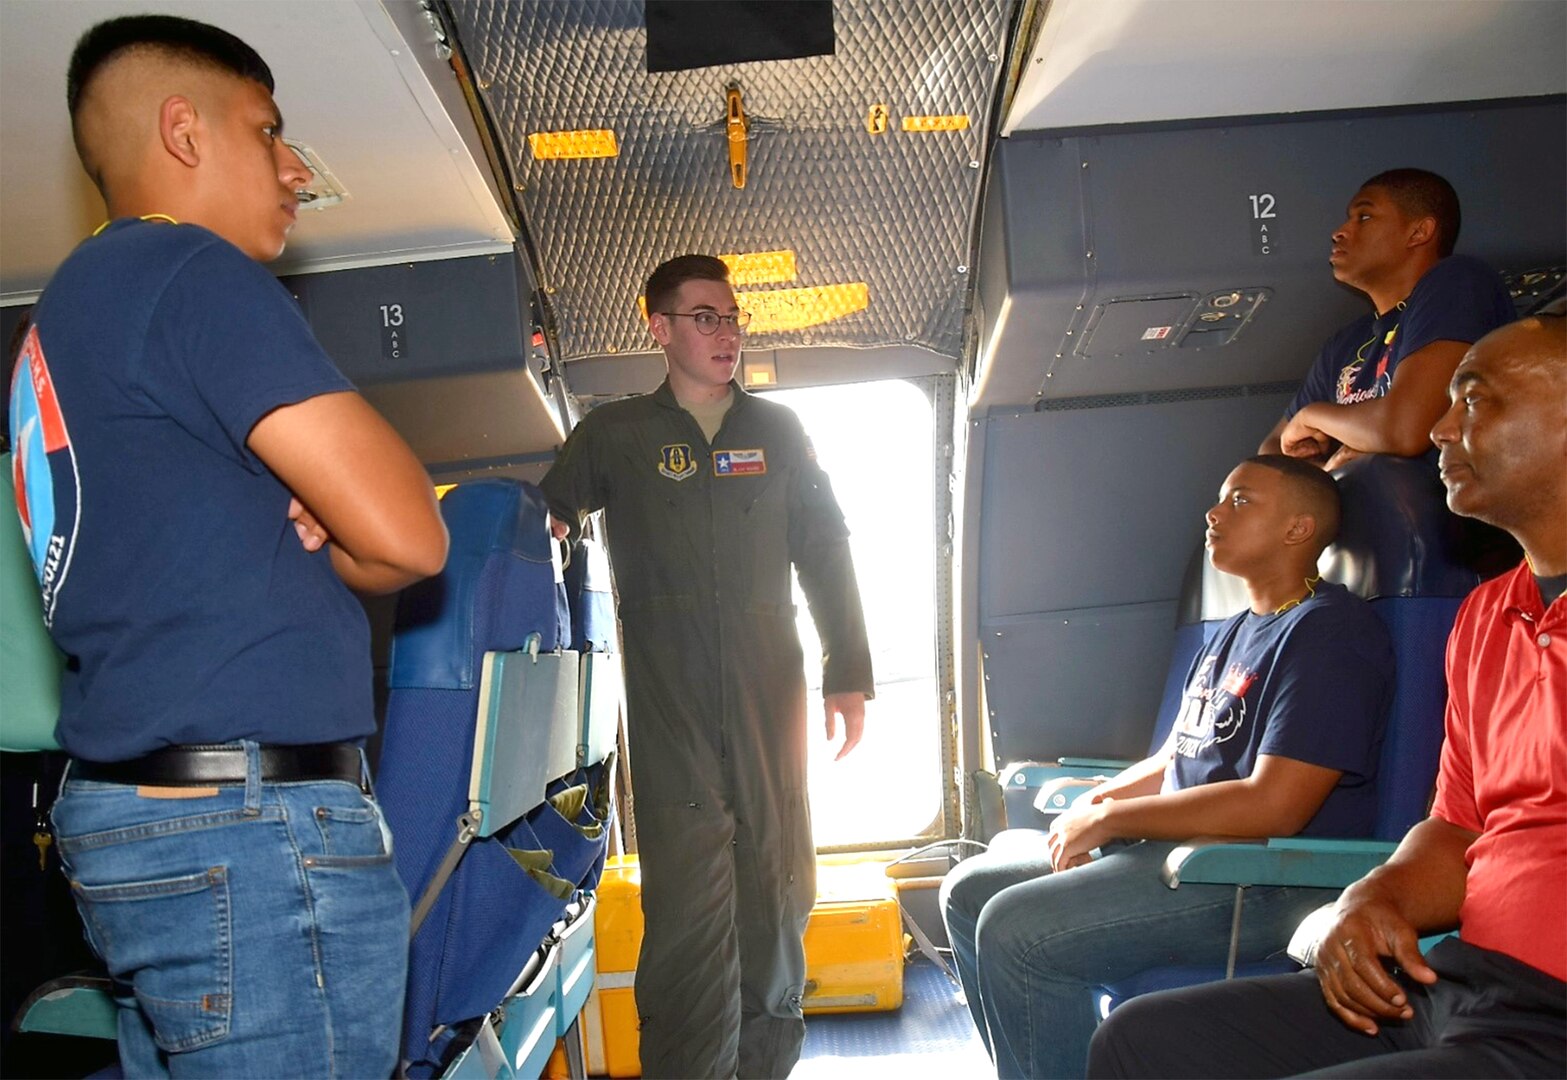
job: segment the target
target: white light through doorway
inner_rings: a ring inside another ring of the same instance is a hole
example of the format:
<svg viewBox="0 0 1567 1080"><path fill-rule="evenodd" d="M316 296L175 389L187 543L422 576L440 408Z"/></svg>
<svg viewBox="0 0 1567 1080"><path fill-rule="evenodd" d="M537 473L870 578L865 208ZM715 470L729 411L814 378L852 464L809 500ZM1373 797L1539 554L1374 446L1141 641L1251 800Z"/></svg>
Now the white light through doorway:
<svg viewBox="0 0 1567 1080"><path fill-rule="evenodd" d="M816 844L824 847L915 836L939 813L941 791L935 640L933 494L933 409L927 396L909 382L887 381L771 392L767 396L792 408L803 422L847 518L875 669L878 697L868 705L865 737L859 747L841 762L832 760L843 733L831 747L825 741L821 703L820 643L797 585L800 636L805 650L811 739L809 781Z"/></svg>

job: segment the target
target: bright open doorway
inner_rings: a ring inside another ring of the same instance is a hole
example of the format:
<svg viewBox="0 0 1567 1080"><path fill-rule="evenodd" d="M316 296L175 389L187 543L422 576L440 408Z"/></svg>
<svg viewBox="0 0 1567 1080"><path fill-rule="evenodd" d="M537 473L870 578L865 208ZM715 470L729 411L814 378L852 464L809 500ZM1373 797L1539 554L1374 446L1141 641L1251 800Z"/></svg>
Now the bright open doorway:
<svg viewBox="0 0 1567 1080"><path fill-rule="evenodd" d="M847 518L873 659L878 697L868 705L864 740L845 760L833 761L836 745L826 743L821 706L820 643L796 583L800 635L805 652L811 734L809 780L815 839L819 847L867 844L920 835L938 815L942 797L937 673L933 488L934 409L928 395L904 380L774 391L767 396L792 408L803 422Z"/></svg>

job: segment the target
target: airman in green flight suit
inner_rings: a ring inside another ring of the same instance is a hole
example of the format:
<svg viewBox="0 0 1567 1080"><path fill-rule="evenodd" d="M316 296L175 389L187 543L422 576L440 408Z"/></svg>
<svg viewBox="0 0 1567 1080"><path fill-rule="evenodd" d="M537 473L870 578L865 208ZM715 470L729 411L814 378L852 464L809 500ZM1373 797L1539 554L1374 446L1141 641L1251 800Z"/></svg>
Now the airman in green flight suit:
<svg viewBox="0 0 1567 1080"><path fill-rule="evenodd" d="M739 308L721 260L689 254L661 264L645 287L650 332L665 352L669 377L654 393L598 407L577 425L542 484L560 535L576 534L582 515L601 509L619 597L645 931L635 984L643 1075L651 1077L783 1077L793 1069L803 1040L804 928L815 899L815 862L806 785L806 687L791 595L791 566L797 571L822 643L825 720L829 740L843 722L842 756L858 743L874 678L844 517L796 415L786 407L746 393L733 380L749 315Z"/></svg>

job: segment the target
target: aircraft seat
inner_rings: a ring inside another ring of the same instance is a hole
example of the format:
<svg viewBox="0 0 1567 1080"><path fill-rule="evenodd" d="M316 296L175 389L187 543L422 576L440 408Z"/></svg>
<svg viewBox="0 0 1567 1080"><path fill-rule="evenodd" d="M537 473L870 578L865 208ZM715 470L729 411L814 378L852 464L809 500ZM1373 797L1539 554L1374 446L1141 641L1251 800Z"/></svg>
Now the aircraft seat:
<svg viewBox="0 0 1567 1080"><path fill-rule="evenodd" d="M604 546L593 538L583 537L574 546L564 573L572 630L570 648L580 653L616 651L616 623L609 562Z"/></svg>
<svg viewBox="0 0 1567 1080"><path fill-rule="evenodd" d="M541 493L511 479L459 484L441 502L451 541L447 566L440 575L410 587L398 601L378 790L395 837L395 859L416 906L403 1034L408 1075L469 1074L483 1061L504 1061L520 1075L548 1056L556 1036L558 940L603 865L612 763L582 755L579 657L561 647L569 641L566 592Z"/></svg>

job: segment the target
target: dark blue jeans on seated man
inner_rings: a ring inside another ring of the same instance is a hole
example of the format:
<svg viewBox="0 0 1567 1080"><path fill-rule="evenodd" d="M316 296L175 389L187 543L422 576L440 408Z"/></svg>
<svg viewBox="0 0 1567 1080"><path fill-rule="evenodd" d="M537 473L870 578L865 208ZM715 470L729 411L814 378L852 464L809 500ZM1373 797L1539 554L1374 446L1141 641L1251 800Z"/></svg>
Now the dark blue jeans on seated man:
<svg viewBox="0 0 1567 1080"><path fill-rule="evenodd" d="M1374 1037L1345 1026L1325 1005L1315 972L1237 980L1145 995L1117 1010L1091 1041L1090 1077L1199 1078L1309 1077L1418 1078L1562 1077L1567 1074L1567 983L1510 956L1449 937L1437 943L1425 957L1440 978L1429 987L1399 974L1414 1015L1409 1021L1382 1021Z"/></svg>
<svg viewBox="0 0 1567 1080"><path fill-rule="evenodd" d="M1051 873L1045 833L1029 829L999 833L986 853L959 864L942 883L941 906L970 1011L1002 1077L1081 1077L1099 1015L1093 989L1161 965L1212 964L1222 969L1228 950L1235 892L1230 886L1186 884L1172 890L1160 880L1160 868L1175 843L1150 841L1110 844L1096 861L1058 874ZM1298 923L1311 911L1334 897L1331 889L1248 888L1244 902L1238 962L1251 962L1281 953Z"/></svg>
<svg viewBox="0 0 1567 1080"><path fill-rule="evenodd" d="M210 788L158 788L72 779L69 769L52 816L63 864L92 945L107 964L120 1006L117 1032L125 1076L388 1077L397 1065L408 946L409 899L393 865L390 841L378 804L359 785L341 780L262 783L257 744L247 742L247 782Z"/></svg>

